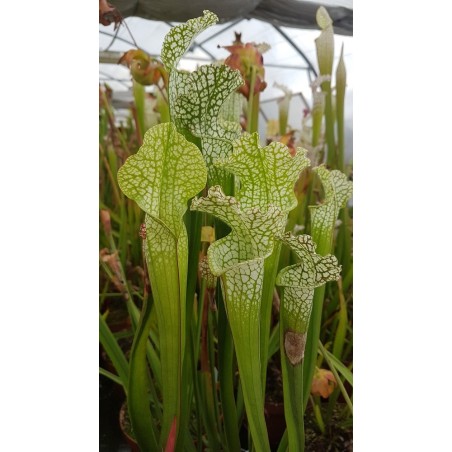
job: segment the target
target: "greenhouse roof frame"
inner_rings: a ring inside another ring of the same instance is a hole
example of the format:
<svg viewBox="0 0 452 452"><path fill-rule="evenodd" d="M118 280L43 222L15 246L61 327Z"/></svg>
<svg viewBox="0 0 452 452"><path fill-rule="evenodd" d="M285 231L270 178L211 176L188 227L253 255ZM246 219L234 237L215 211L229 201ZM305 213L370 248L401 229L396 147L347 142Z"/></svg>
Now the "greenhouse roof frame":
<svg viewBox="0 0 452 452"><path fill-rule="evenodd" d="M308 29L317 29L316 12L319 6L325 6L334 23L334 29L336 34L353 35L353 17L352 0L327 0L323 1L303 0L226 0L219 2L215 0L192 0L188 2L184 0L115 0L111 1L124 17L134 16L142 18L167 22L182 22L194 17L201 15L203 10L207 9L215 12L219 18L220 23L230 22L239 18L258 19L274 25Z"/></svg>

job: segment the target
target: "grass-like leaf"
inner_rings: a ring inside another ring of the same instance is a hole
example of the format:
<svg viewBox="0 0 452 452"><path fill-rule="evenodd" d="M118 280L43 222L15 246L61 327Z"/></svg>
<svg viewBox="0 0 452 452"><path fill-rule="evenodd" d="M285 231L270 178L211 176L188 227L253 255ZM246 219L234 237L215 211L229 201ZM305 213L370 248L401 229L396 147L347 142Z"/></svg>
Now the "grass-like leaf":
<svg viewBox="0 0 452 452"><path fill-rule="evenodd" d="M127 388L129 376L129 365L124 355L113 334L109 328L105 319L101 316L99 316L99 337L100 341L118 374L118 379L123 386L126 393L127 393Z"/></svg>
<svg viewBox="0 0 452 452"><path fill-rule="evenodd" d="M352 387L353 385L353 375L351 371L338 359L330 352L328 350L324 349L323 348L322 353L327 359L328 357L328 364L334 367L346 380Z"/></svg>

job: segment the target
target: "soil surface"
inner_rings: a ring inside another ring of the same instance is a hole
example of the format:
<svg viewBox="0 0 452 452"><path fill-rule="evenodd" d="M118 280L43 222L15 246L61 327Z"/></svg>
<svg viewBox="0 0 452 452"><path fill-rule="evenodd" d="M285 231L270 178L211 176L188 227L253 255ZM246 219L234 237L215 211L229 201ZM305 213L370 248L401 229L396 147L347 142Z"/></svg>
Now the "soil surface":
<svg viewBox="0 0 452 452"><path fill-rule="evenodd" d="M131 452L131 449L124 438L119 425L119 412L122 402L121 398L117 390L117 385L101 375L99 385L99 452Z"/></svg>
<svg viewBox="0 0 452 452"><path fill-rule="evenodd" d="M325 433L321 433L316 423L310 404L308 404L307 411L305 417L305 431L306 443L305 452L351 452L353 449L353 429L352 425L347 425L343 413L345 409L345 404L337 402L335 411ZM283 411L283 402L282 375L280 365L280 357L278 352L270 359L267 375L266 398L266 417L272 451L276 451L285 428L285 423ZM326 408L328 401L322 399L322 415L325 420L326 417ZM281 416L277 416L275 406L280 405ZM274 413L269 413L270 409Z"/></svg>
<svg viewBox="0 0 452 452"><path fill-rule="evenodd" d="M306 452L353 452L353 437L352 426L348 426L344 425L344 421L340 418L340 413L338 409L333 415L333 419L324 435L321 434L315 422L312 412L308 412L305 417L305 422ZM342 410L345 407L339 406Z"/></svg>

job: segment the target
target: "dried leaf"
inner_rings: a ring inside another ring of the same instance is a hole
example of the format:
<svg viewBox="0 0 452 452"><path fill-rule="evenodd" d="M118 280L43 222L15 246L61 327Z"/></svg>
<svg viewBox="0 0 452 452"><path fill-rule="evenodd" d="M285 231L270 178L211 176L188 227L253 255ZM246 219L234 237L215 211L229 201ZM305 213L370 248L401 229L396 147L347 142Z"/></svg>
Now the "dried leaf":
<svg viewBox="0 0 452 452"><path fill-rule="evenodd" d="M111 232L111 222L110 215L109 211L105 209L101 209L100 212L100 219L105 231L106 235L109 236L110 236Z"/></svg>
<svg viewBox="0 0 452 452"><path fill-rule="evenodd" d="M108 3L106 0L99 0L99 23L105 26L107 26L114 22L115 25L114 29L116 30L119 25L121 24L123 19L121 13L117 9L117 8Z"/></svg>
<svg viewBox="0 0 452 452"><path fill-rule="evenodd" d="M112 253L106 248L104 248L99 252L102 262L106 263L109 268L110 268L112 272L111 281L119 292L124 294L126 291L124 284L122 280L122 277L120 269L120 263L119 259L118 250Z"/></svg>
<svg viewBox="0 0 452 452"><path fill-rule="evenodd" d="M311 387L311 393L316 396L321 396L324 398L328 398L332 393L336 387L337 383L334 376L332 372L328 370L316 368L313 379Z"/></svg>
<svg viewBox="0 0 452 452"><path fill-rule="evenodd" d="M118 64L123 64L130 68L131 74L134 80L140 84L145 86L158 84L160 80L163 80L166 86L167 73L162 63L155 59L150 57L145 51L139 50L130 50L124 53L118 62Z"/></svg>

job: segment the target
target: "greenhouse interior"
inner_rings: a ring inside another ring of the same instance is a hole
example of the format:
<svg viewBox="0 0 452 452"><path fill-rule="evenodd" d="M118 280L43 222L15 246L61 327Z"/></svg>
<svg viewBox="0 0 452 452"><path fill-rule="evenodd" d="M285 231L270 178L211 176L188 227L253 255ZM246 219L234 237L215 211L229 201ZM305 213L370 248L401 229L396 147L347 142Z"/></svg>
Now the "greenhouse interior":
<svg viewBox="0 0 452 452"><path fill-rule="evenodd" d="M353 450L353 10L352 0L224 0L165 0L99 0L99 440L101 452L156 451L348 452Z"/></svg>

